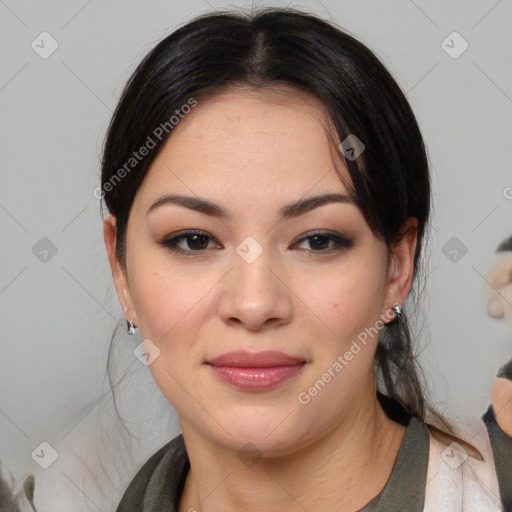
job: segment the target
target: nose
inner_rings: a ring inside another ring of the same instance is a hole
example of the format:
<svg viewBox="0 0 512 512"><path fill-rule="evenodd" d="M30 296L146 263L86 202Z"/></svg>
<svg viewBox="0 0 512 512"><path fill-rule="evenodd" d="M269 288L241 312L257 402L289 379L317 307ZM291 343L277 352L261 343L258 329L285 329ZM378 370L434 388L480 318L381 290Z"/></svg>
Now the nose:
<svg viewBox="0 0 512 512"><path fill-rule="evenodd" d="M222 282L221 296L219 306L219 315L225 322L234 326L238 325L249 330L261 330L266 325L276 327L290 322L293 310L293 293L288 286L290 279L282 265L278 265L274 258L272 262L267 251L263 251L253 262L248 262L235 253L233 259L234 267Z"/></svg>

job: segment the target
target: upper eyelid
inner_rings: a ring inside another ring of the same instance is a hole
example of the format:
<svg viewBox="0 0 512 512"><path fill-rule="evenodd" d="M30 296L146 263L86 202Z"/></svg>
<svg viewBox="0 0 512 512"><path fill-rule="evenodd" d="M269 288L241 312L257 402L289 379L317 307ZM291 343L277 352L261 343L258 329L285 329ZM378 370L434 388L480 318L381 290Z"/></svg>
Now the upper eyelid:
<svg viewBox="0 0 512 512"><path fill-rule="evenodd" d="M191 228L191 229L176 231L178 232L166 236L163 240L168 240L177 238L181 237L192 236L196 234L209 237L216 240L216 237L207 232L200 229L195 229ZM350 238L343 234L338 232L325 229L314 229L303 233L299 239L300 240L303 238L307 238L311 236L319 235L326 236L336 236L346 238Z"/></svg>

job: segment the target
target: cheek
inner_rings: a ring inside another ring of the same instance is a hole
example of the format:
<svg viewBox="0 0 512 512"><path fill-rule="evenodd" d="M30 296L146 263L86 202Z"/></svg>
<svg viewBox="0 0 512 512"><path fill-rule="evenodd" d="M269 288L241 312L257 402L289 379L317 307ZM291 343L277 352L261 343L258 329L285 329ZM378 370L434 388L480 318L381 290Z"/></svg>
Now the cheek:
<svg viewBox="0 0 512 512"><path fill-rule="evenodd" d="M200 336L200 330L205 328L204 323L209 313L206 309L211 302L211 291L217 281L216 276L201 270L192 264L186 269L173 267L169 260L162 262L160 255L150 257L142 252L131 257L133 263L130 276L130 284L132 292L132 298L137 315L141 339L149 339L159 349L159 356L150 364L149 368L156 383L167 397L176 396L178 383L184 380L180 376L185 368L200 362L204 355L200 351L201 347L196 343Z"/></svg>
<svg viewBox="0 0 512 512"><path fill-rule="evenodd" d="M311 282L305 285L302 292L304 297L308 297L308 304L311 308L330 330L332 335L338 338L342 344L349 342L352 337L375 323L379 319L386 290L383 266L379 264L367 265L362 258L354 259L351 263L330 271L328 275L315 285Z"/></svg>
<svg viewBox="0 0 512 512"><path fill-rule="evenodd" d="M208 314L206 310L211 298L207 292L215 285L215 279L203 272L188 275L171 268L167 270L150 265L140 265L133 275L132 297L139 321L139 328L141 339L149 339L158 349L158 355L148 367L156 384L173 407L184 411L190 406L186 403L190 393L195 396L201 395L201 391L196 392L195 373L188 371L193 365L199 365L204 355L200 350L201 346L195 342L200 338L205 319Z"/></svg>
<svg viewBox="0 0 512 512"><path fill-rule="evenodd" d="M141 332L147 337L153 337L161 342L173 333L194 309L200 309L207 298L206 294L213 284L213 277L203 271L196 265L192 264L188 267L176 266L170 257L166 255L165 250L149 248L132 250L129 269L131 294L138 319Z"/></svg>

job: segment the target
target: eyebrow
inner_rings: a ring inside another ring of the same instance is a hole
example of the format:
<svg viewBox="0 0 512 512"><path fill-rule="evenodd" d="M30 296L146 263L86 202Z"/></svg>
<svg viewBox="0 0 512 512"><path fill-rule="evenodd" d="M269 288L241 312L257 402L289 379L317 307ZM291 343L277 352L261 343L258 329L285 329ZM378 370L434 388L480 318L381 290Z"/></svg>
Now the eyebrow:
<svg viewBox="0 0 512 512"><path fill-rule="evenodd" d="M165 205L172 204L178 205L209 216L220 218L230 218L229 212L219 205L203 198L174 194L176 195L165 195L156 200L147 211L146 215L158 208ZM308 197L283 207L279 210L278 214L279 220L285 220L299 216L321 206L331 203L343 203L354 204L354 202L349 196L342 194L331 194L333 193Z"/></svg>

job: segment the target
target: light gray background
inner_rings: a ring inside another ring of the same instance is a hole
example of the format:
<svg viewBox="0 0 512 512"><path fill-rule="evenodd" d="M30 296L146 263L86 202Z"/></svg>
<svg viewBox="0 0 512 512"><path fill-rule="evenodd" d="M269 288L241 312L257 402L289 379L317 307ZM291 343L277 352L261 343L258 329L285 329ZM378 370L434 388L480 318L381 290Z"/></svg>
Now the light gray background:
<svg viewBox="0 0 512 512"><path fill-rule="evenodd" d="M144 54L173 29L209 8L248 7L251 2L198 2L191 6L186 1L32 1L0 0L2 63L0 70L1 142L0 222L2 231L0 270L0 303L2 335L0 379L0 457L16 478L16 486L28 471L39 470L30 454L44 440L60 450L75 449L82 440L71 436L90 421L101 402L110 400L103 380L108 342L117 321L124 319L113 286L103 241L99 203L92 193L99 184L100 153L105 131L125 81ZM441 411L461 420L479 418L487 408L490 391L497 369L512 356L512 332L502 323L488 318L482 290L497 244L512 233L512 202L504 193L512 184L510 156L512 97L512 4L511 0L433 1L327 1L321 2L264 2L268 5L301 7L335 21L365 43L383 60L403 88L418 118L429 152L433 175L434 211L428 284L424 304L428 333L421 359L431 388L433 402ZM171 427L154 436L145 422L146 391L161 405L162 401L145 368L131 354L141 339L121 335L133 371L124 392L136 404L129 414L136 432L148 441L139 458L154 452L170 434L178 433L178 424L171 413ZM455 30L470 44L458 58L451 58L440 44ZM58 42L58 49L45 60L30 47L44 30ZM455 236L467 247L467 254L454 264L441 250ZM42 237L48 237L58 249L55 255L43 263L32 251ZM142 393L139 378L147 385Z"/></svg>

